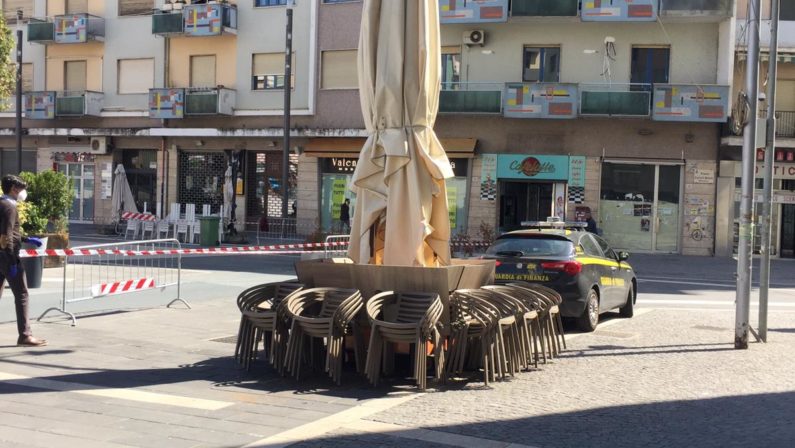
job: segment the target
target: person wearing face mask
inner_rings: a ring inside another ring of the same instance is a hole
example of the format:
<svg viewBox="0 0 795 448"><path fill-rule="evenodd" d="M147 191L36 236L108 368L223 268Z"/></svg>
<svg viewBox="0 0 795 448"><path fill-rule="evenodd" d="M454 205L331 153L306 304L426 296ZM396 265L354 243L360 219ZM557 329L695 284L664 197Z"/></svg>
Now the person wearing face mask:
<svg viewBox="0 0 795 448"><path fill-rule="evenodd" d="M7 281L14 295L19 336L17 342L17 346L34 347L43 346L47 344L46 340L35 338L32 334L29 322L28 311L29 297L25 278L25 273L20 261L19 254L22 241L41 247L42 243L38 238L21 236L17 202L25 200L27 196L26 183L19 177L12 175L8 175L2 178L1 184L3 195L0 199L0 297L2 297L3 284Z"/></svg>

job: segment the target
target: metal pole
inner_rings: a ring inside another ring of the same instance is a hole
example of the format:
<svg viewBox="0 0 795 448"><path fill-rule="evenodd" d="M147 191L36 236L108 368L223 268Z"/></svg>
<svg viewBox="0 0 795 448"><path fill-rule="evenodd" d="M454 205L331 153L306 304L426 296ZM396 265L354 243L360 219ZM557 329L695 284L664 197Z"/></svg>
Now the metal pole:
<svg viewBox="0 0 795 448"><path fill-rule="evenodd" d="M290 132L291 124L291 102L292 50L293 16L294 0L287 0L286 17L287 18L286 31L285 65L284 84L284 115L282 173L282 191L283 195L282 208L282 218L286 219L288 216L289 184L288 186L289 176Z"/></svg>
<svg viewBox="0 0 795 448"><path fill-rule="evenodd" d="M17 42L16 49L16 109L15 117L16 149L17 161L16 174L22 173L22 82L23 40L22 19L23 21L23 14L22 10L17 10L16 38Z"/></svg>
<svg viewBox="0 0 795 448"><path fill-rule="evenodd" d="M764 162L765 166L763 174L764 178L762 211L760 215L762 259L760 269L759 312L759 336L762 341L767 342L767 325L770 276L770 258L772 247L771 237L772 233L772 198L776 128L776 93L779 11L780 0L771 0L771 34L769 48L768 79L767 94L767 141Z"/></svg>
<svg viewBox="0 0 795 448"><path fill-rule="evenodd" d="M742 165L742 191L740 205L740 214L738 256L736 301L735 349L748 349L748 343L752 260L753 250L752 242L754 233L753 214L754 179L755 169L755 147L758 111L759 65L759 33L761 0L749 0L747 33L748 37L746 80L746 91L749 104L745 105L749 108L747 115L748 120L744 128L743 138Z"/></svg>

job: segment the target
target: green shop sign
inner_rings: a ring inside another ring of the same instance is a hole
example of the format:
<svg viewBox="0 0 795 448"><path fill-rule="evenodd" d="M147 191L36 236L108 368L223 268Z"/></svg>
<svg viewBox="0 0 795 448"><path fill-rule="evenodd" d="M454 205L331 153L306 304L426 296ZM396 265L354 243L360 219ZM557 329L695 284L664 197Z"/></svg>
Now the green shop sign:
<svg viewBox="0 0 795 448"><path fill-rule="evenodd" d="M569 156L563 156L519 155L498 155L497 162L497 177L501 179L547 180L562 181L568 181L569 177Z"/></svg>

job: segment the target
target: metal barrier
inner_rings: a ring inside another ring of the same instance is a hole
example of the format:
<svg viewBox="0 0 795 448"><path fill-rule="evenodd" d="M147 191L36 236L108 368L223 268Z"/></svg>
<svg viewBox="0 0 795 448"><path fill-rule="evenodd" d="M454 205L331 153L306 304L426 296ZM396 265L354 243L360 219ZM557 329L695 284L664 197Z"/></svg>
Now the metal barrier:
<svg viewBox="0 0 795 448"><path fill-rule="evenodd" d="M260 240L290 240L301 241L316 231L316 226L311 223L300 222L295 218L268 217L265 231L257 223L257 237L258 245Z"/></svg>
<svg viewBox="0 0 795 448"><path fill-rule="evenodd" d="M350 240L350 235L331 235L326 237L325 242L328 244L345 243L338 246L334 246L328 245L325 249L324 258L346 257L348 253L348 244Z"/></svg>
<svg viewBox="0 0 795 448"><path fill-rule="evenodd" d="M39 321L52 311L71 317L73 327L76 323L75 315L67 310L67 304L158 289L162 292L168 287L176 286L176 297L167 304L169 308L176 302L181 302L190 310L190 306L181 296L181 279L182 257L181 253L140 257L119 253L105 254L105 250L137 251L180 250L182 245L175 239L163 239L159 240L135 241L77 247L73 250L98 251L94 254L72 257L66 256L63 269L63 285L61 306L48 308L38 319Z"/></svg>

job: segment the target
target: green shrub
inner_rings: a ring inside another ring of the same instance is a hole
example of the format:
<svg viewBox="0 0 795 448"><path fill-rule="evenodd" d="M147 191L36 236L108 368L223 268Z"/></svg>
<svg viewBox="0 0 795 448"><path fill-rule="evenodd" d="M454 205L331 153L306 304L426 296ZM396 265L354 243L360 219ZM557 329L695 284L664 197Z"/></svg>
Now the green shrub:
<svg viewBox="0 0 795 448"><path fill-rule="evenodd" d="M47 231L48 220L41 212L39 208L35 204L28 202L18 202L17 207L19 215L21 230L24 235L39 236L45 234Z"/></svg>
<svg viewBox="0 0 795 448"><path fill-rule="evenodd" d="M62 173L48 170L37 174L26 172L21 173L21 177L27 183L28 201L36 207L38 214L52 224L56 233L63 233L67 231L69 210L72 206L74 192L71 180Z"/></svg>

